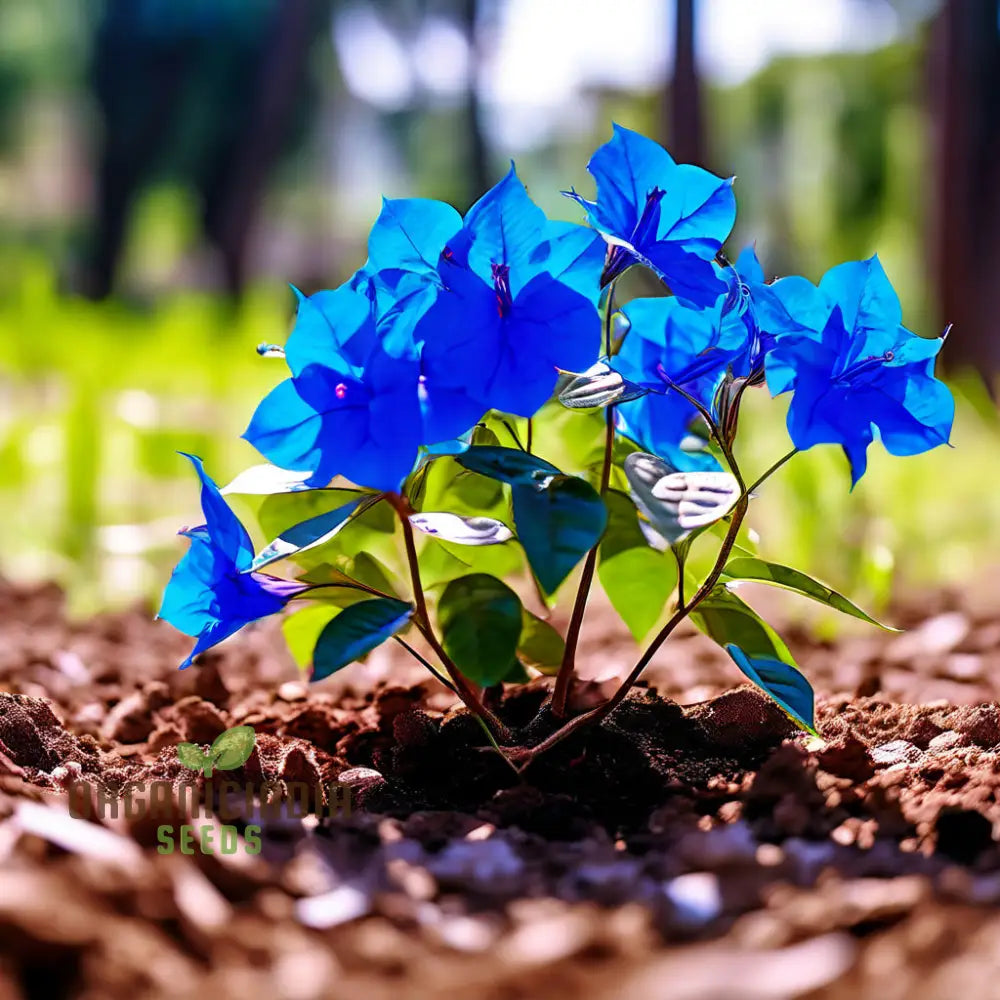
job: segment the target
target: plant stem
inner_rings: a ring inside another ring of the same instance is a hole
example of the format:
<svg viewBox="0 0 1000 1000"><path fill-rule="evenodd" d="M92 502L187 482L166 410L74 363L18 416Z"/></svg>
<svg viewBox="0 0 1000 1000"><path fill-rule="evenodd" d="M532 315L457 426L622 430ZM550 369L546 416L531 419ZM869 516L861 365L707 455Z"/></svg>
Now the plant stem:
<svg viewBox="0 0 1000 1000"><path fill-rule="evenodd" d="M518 777L520 777L520 772L517 766L499 745L489 727L483 719L478 716L473 716L482 728L493 750L497 753L507 766L511 768Z"/></svg>
<svg viewBox="0 0 1000 1000"><path fill-rule="evenodd" d="M684 578L685 564L686 560L675 546L671 548L676 562L678 575L678 581L677 588L678 592L677 601L677 609L683 607L685 602L685 583Z"/></svg>
<svg viewBox="0 0 1000 1000"><path fill-rule="evenodd" d="M614 312L614 303L615 287L618 279L616 278L609 285L605 291L604 342L605 354L609 360L611 356L612 338L612 320Z"/></svg>
<svg viewBox="0 0 1000 1000"><path fill-rule="evenodd" d="M393 595L387 594L374 588L357 581L347 583L337 582L314 584L309 585L299 593L292 596L291 600L312 599L311 595L313 591L320 589L329 589L333 588L357 590L377 597L393 599Z"/></svg>
<svg viewBox="0 0 1000 1000"><path fill-rule="evenodd" d="M457 695L471 712L489 724L501 738L507 738L508 732L503 723L485 707L439 642L432 629L419 572L419 568L412 526L409 520L410 509L407 499L397 494L389 494L388 498L396 510L402 524L416 610L415 619L417 626L440 660L453 684Z"/></svg>
<svg viewBox="0 0 1000 1000"><path fill-rule="evenodd" d="M743 520L749 508L749 492L746 488L743 477L731 448L720 433L717 438L731 472L741 489L741 494L735 505L729 527L712 570L688 603L680 600L677 610L649 645L626 680L608 703L607 712L612 711L623 699L662 644L681 621L706 598L718 581L735 543ZM679 566L679 585L683 584L683 566ZM709 416L709 425L715 433L717 428Z"/></svg>
<svg viewBox="0 0 1000 1000"><path fill-rule="evenodd" d="M663 643L681 621L696 608L712 590L721 576L725 565L736 541L741 524L749 506L749 497L743 496L736 504L729 528L721 547L713 568L689 602L680 604L676 612L655 637L642 655L631 673L609 702L608 712L618 705Z"/></svg>
<svg viewBox="0 0 1000 1000"><path fill-rule="evenodd" d="M448 678L442 674L424 657L412 646L404 640L399 635L394 635L392 638L420 663L441 683L457 695L457 692L454 686Z"/></svg>
<svg viewBox="0 0 1000 1000"><path fill-rule="evenodd" d="M552 711L559 719L565 716L570 686L575 667L575 655L597 562L600 540L588 552L583 568L570 622L567 631L564 654L553 692ZM606 494L610 478L614 437L613 409L609 406L606 410L606 426L604 458L600 486L600 493L602 497Z"/></svg>
<svg viewBox="0 0 1000 1000"><path fill-rule="evenodd" d="M583 568L567 633L564 653L553 691L552 711L559 718L565 717L572 677L575 669L575 656L590 590L597 563L600 539L588 552ZM613 406L607 406L605 412L605 440L599 493L602 497L606 494L610 480L615 432ZM614 281L606 291L604 326L606 354L610 357L612 317L614 312Z"/></svg>
<svg viewBox="0 0 1000 1000"><path fill-rule="evenodd" d="M711 413L703 403L678 384L670 382L669 387L673 389L694 406L705 420L711 432L724 456L729 467L740 488L741 492L745 492L745 486L742 476L733 456L732 450L717 425Z"/></svg>
<svg viewBox="0 0 1000 1000"><path fill-rule="evenodd" d="M773 474L798 453L799 448L794 448L783 456L771 466L749 486L745 488L745 493L749 495Z"/></svg>

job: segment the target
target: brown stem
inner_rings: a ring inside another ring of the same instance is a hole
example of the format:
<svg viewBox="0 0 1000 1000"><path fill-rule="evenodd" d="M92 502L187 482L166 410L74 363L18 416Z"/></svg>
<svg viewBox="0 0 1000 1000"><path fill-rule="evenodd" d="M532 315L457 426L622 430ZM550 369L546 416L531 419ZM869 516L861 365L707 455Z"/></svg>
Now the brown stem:
<svg viewBox="0 0 1000 1000"><path fill-rule="evenodd" d="M408 517L412 511L407 499L397 494L388 494L387 497L397 512L403 527L404 538L416 610L415 623L443 665L455 689L457 695L471 712L488 723L499 737L506 738L509 734L503 723L485 707L438 640L432 629L419 572L419 567L412 527Z"/></svg>
<svg viewBox="0 0 1000 1000"><path fill-rule="evenodd" d="M595 572L599 548L599 540L590 550L585 561L567 633L564 654L556 680L553 694L552 711L559 718L565 717L569 692L575 667L575 656L590 590ZM600 493L602 497L606 494L610 480L614 439L614 417L613 408L609 406L606 410L605 446L600 485Z"/></svg>
<svg viewBox="0 0 1000 1000"><path fill-rule="evenodd" d="M575 667L575 656L590 590L597 562L599 545L599 539L588 553L584 564L567 634L564 653L553 691L552 710L558 719L565 717L570 688ZM600 486L600 493L602 497L606 494L610 478L614 440L614 416L613 405L609 405L605 412L606 423L604 452ZM604 316L604 336L606 353L610 358L611 346L611 335L616 278L605 291Z"/></svg>

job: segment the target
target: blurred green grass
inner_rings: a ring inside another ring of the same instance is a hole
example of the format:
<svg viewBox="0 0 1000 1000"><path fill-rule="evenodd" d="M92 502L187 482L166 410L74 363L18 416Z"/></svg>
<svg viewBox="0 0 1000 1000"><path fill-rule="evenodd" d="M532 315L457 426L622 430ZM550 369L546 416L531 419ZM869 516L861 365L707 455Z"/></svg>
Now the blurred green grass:
<svg viewBox="0 0 1000 1000"><path fill-rule="evenodd" d="M161 298L153 308L115 302L100 305L59 296L46 265L23 261L15 290L0 303L0 476L1 573L16 578L55 578L67 586L76 612L157 595L183 548L174 532L198 516L197 489L177 450L199 453L220 483L261 458L239 437L257 401L282 376L283 364L256 356L257 343L283 340L295 306L290 292L278 282L253 291L238 310L211 296L187 294ZM821 448L797 457L762 488L751 517L764 556L805 569L874 609L884 606L895 588L961 582L1000 562L1000 493L989 488L1000 447L1000 421L979 380L964 376L953 383L958 406L952 447L909 459L895 459L873 445L868 473L851 493L846 464L837 448ZM783 400L772 401L763 390L749 395L742 434L742 465L753 477L788 450Z"/></svg>
<svg viewBox="0 0 1000 1000"><path fill-rule="evenodd" d="M283 340L292 310L291 294L281 285L253 291L238 310L216 297L190 294L171 296L148 308L116 302L101 305L58 295L47 266L19 260L19 280L0 305L0 475L1 573L16 578L55 578L69 586L73 607L80 611L157 592L181 548L174 537L177 527L198 515L197 494L179 450L200 454L220 481L260 458L240 437L257 400L278 380L280 363L260 359L253 348L263 340Z"/></svg>
<svg viewBox="0 0 1000 1000"><path fill-rule="evenodd" d="M868 471L852 492L846 459L838 447L825 446L797 455L760 489L750 517L763 556L810 571L853 598L881 610L897 590L976 582L988 569L1000 563L1000 494L990 487L1000 449L1000 418L979 377L963 375L948 380L957 401L951 445L909 458L891 457L878 442L870 446ZM784 427L785 399L770 400L765 392L754 392L742 416L740 460L745 472L755 477L791 447Z"/></svg>

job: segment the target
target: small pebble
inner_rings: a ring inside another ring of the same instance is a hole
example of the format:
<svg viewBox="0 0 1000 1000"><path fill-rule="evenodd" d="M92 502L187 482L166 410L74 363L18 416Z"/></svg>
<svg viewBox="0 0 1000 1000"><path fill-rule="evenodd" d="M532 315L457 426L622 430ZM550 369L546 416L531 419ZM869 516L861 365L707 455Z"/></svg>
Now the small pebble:
<svg viewBox="0 0 1000 1000"><path fill-rule="evenodd" d="M893 765L903 763L913 763L920 759L924 752L913 744L905 740L895 740L872 749L871 754L872 760L879 765Z"/></svg>
<svg viewBox="0 0 1000 1000"><path fill-rule="evenodd" d="M371 903L369 896L357 887L345 884L321 895L298 900L296 904L296 914L300 922L307 926L317 929L326 929L362 917L370 911Z"/></svg>
<svg viewBox="0 0 1000 1000"><path fill-rule="evenodd" d="M694 872L678 876L664 885L664 892L676 909L676 918L683 924L690 926L697 926L708 923L718 916L722 908L722 900L718 877L712 872Z"/></svg>
<svg viewBox="0 0 1000 1000"><path fill-rule="evenodd" d="M278 689L277 695L279 699L289 702L305 699L308 693L308 686L302 682L294 681L283 683Z"/></svg>
<svg viewBox="0 0 1000 1000"><path fill-rule="evenodd" d="M962 734L951 730L942 733L935 737L928 743L928 751L939 751L948 750L963 745L966 741Z"/></svg>

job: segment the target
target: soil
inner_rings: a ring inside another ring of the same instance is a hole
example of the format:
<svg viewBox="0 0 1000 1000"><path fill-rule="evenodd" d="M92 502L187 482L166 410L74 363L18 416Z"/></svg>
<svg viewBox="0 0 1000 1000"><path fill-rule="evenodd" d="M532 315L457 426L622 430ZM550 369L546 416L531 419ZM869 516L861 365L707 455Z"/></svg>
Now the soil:
<svg viewBox="0 0 1000 1000"><path fill-rule="evenodd" d="M1000 610L985 589L929 595L893 611L903 635L863 633L824 644L794 626L783 631L817 690L818 741L799 733L771 703L736 678L724 655L696 635L683 633L659 654L642 686L603 725L564 741L519 778L487 744L478 725L418 669L386 650L314 687L301 683L274 627L253 629L182 673L175 668L190 642L139 608L72 623L57 588L0 584L0 998L125 997L425 998L631 1000L838 1000L849 997L918 1000L1000 997L1000 707ZM354 793L351 815L280 818L250 815L262 827L261 854L157 853L157 822L124 815L93 822L69 815L66 788L79 779L116 791L135 781L205 782L179 764L175 747L181 741L207 745L226 728L245 723L258 733L254 754L226 779L255 788L274 782L345 783ZM598 608L574 708L599 704L635 655L613 618ZM536 741L552 729L551 719L535 719L549 681L506 690L495 709L520 736Z"/></svg>

